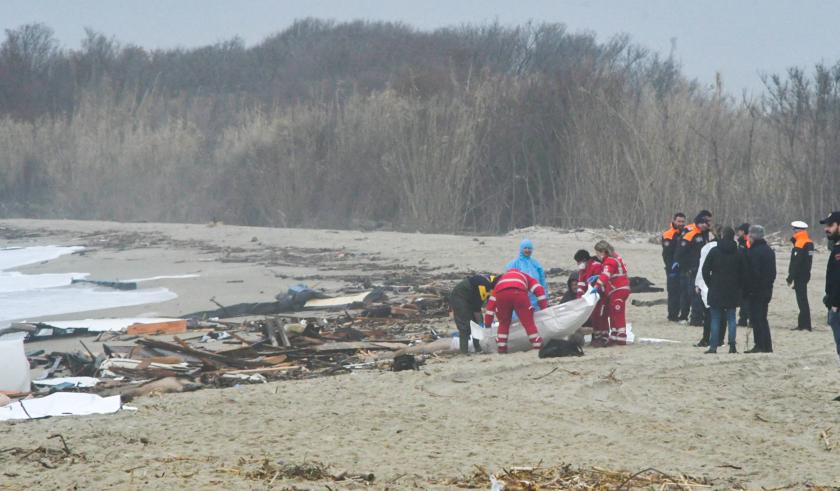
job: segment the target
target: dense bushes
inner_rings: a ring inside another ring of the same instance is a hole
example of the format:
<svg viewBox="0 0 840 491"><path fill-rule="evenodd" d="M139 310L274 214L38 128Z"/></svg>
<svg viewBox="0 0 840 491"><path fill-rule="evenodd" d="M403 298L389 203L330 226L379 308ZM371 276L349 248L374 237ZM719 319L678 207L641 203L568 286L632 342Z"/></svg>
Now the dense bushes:
<svg viewBox="0 0 840 491"><path fill-rule="evenodd" d="M705 89L685 79L673 61L660 59L620 38L599 45L591 35L568 34L559 25L504 27L493 25L421 32L399 24L355 22L344 25L306 19L251 48L236 40L191 50L148 51L89 32L80 50L61 50L46 27L32 24L9 32L0 50L0 215L168 221L222 221L251 225L349 227L387 225L410 230L497 232L532 224L660 229L674 210L713 209L720 219L782 225L794 218L813 220L835 205L840 134L840 69L818 66L812 79L799 70L768 79L765 98L735 101L721 87Z"/></svg>

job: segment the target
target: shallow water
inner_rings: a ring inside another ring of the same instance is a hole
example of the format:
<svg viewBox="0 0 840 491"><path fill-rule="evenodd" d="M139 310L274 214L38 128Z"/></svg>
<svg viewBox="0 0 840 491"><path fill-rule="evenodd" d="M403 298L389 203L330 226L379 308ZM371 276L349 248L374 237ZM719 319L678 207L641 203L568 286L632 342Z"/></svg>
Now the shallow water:
<svg viewBox="0 0 840 491"><path fill-rule="evenodd" d="M16 249L0 249L0 326L8 325L12 321L19 321L47 316L112 308L164 302L178 297L175 293L165 288L154 288L125 291L114 290L88 285L70 285L73 279L88 277L88 273L42 274L26 274L8 270L31 264L46 262L85 249L81 247L39 246Z"/></svg>

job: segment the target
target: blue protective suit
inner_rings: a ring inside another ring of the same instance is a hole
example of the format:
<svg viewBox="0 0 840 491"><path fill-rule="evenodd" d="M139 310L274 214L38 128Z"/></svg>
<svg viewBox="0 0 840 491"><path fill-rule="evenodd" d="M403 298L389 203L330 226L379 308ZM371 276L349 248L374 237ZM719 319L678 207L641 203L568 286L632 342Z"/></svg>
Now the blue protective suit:
<svg viewBox="0 0 840 491"><path fill-rule="evenodd" d="M541 264L535 259L533 259L533 254L534 248L531 239L524 239L520 244L519 257L509 262L506 266L506 270L516 269L525 273L537 280L542 285L545 291L547 297L549 293L545 272ZM539 310L536 295L530 294L531 302L535 310ZM532 257L526 257L522 251L526 248L532 248Z"/></svg>

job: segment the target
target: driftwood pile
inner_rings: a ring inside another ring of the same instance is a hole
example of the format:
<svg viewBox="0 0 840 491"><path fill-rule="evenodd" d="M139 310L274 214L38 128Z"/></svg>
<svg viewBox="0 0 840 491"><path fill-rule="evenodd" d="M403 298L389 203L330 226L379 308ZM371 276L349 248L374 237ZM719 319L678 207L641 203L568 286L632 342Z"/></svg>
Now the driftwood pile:
<svg viewBox="0 0 840 491"><path fill-rule="evenodd" d="M312 378L339 374L362 368L394 368L389 356L382 356L382 352L397 352L415 344L433 340L437 333L426 325L426 321L444 318L448 312L444 295L419 292L394 295L391 301L322 313L317 317L303 317L311 314L204 320L191 323L191 329L174 334L133 336L123 333L106 333L101 353L96 353L81 339L83 351L73 352L29 353L31 367L42 367L38 378L95 376L101 380L95 387L50 386L40 389L39 396L58 390L76 390L108 395L122 395L124 400L143 395L171 392L181 392L210 387L224 387L247 383Z"/></svg>

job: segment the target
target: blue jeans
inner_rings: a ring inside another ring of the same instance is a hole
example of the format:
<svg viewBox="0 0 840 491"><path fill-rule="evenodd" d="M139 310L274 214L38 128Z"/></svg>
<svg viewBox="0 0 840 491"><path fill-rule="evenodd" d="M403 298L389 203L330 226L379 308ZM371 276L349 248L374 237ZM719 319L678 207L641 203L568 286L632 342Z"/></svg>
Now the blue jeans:
<svg viewBox="0 0 840 491"><path fill-rule="evenodd" d="M840 356L840 312L835 312L831 310L829 312L829 324L832 330L838 356Z"/></svg>
<svg viewBox="0 0 840 491"><path fill-rule="evenodd" d="M721 322L725 314L726 316L728 331L728 338L730 346L734 346L736 342L736 308L721 308L713 307L710 309L711 319L711 332L709 342L709 346L712 351L716 350L718 341L721 333Z"/></svg>

